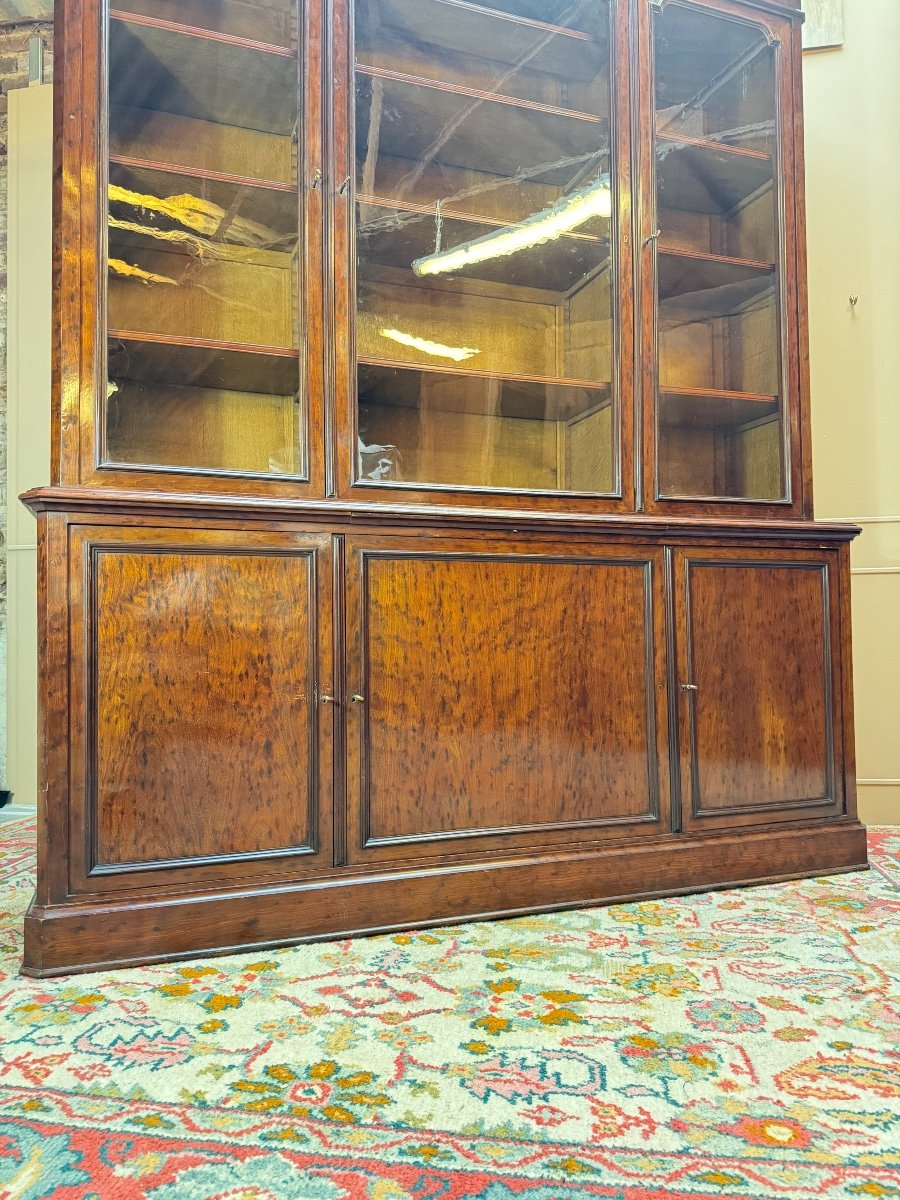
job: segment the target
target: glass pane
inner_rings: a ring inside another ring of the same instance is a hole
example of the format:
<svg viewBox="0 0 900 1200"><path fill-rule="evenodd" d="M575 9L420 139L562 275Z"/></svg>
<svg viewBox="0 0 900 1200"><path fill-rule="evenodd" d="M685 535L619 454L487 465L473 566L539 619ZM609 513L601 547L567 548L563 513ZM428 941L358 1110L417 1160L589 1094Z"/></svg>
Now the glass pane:
<svg viewBox="0 0 900 1200"><path fill-rule="evenodd" d="M489 6L453 0L356 0L356 195L358 407L359 411L358 480L421 485L609 493L617 489L618 438L613 381L614 338L611 233L609 6L601 0L492 0Z"/></svg>
<svg viewBox="0 0 900 1200"><path fill-rule="evenodd" d="M108 368L105 460L166 468L272 475L301 475L304 463L298 343L298 188L297 184L298 60L295 0L118 0L109 20Z"/></svg>
<svg viewBox="0 0 900 1200"><path fill-rule="evenodd" d="M655 65L658 334L658 493L667 496L779 499L785 495L782 377L780 340L776 131L776 51L757 26L672 2L654 17Z"/></svg>

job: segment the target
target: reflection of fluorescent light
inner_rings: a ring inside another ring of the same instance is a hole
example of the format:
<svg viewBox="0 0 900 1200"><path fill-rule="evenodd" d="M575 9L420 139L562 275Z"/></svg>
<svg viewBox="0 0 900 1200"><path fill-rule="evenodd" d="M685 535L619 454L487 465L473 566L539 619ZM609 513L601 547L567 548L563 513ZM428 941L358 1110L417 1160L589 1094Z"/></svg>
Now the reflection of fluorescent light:
<svg viewBox="0 0 900 1200"><path fill-rule="evenodd" d="M448 358L459 363L480 353L478 349L459 347L452 347L424 339L393 329L380 329L380 335L401 344L418 350L424 353L438 357Z"/></svg>
<svg viewBox="0 0 900 1200"><path fill-rule="evenodd" d="M455 247L417 259L412 264L413 271L420 277L450 272L495 258L508 255L547 242L573 230L593 217L611 217L611 196L609 176L604 175L589 185L560 199L551 207L533 215L517 225L501 229Z"/></svg>

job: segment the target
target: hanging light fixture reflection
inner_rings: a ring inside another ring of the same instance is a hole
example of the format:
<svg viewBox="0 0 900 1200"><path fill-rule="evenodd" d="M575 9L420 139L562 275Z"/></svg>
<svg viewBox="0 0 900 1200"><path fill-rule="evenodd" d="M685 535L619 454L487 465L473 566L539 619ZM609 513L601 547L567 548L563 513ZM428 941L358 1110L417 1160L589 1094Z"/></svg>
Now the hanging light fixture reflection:
<svg viewBox="0 0 900 1200"><path fill-rule="evenodd" d="M382 336L403 345L432 356L451 359L456 362L462 362L480 353L480 350L466 347L453 347L425 339L394 329L383 328L379 331Z"/></svg>
<svg viewBox="0 0 900 1200"><path fill-rule="evenodd" d="M596 217L611 217L612 204L609 174L605 174L587 186L563 197L551 207L533 215L516 225L504 228L446 250L440 250L412 262L413 273L421 277L451 272L496 258L507 256L555 239Z"/></svg>

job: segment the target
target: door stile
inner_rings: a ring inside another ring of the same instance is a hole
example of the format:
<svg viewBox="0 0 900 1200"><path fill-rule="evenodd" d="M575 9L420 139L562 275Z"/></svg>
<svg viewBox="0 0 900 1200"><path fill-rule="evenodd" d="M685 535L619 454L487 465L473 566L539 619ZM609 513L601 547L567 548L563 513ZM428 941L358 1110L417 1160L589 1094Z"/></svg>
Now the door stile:
<svg viewBox="0 0 900 1200"><path fill-rule="evenodd" d="M331 627L332 631L334 688L340 705L333 707L334 722L332 752L333 773L332 814L333 866L338 867L346 866L348 860L347 839L347 746L349 714L348 707L350 688L348 677L346 632L347 631L345 538L342 533L332 537L331 563L333 608Z"/></svg>
<svg viewBox="0 0 900 1200"><path fill-rule="evenodd" d="M327 207L322 187L312 187L317 171L324 171L326 159L326 115L324 55L324 7L321 0L301 0L305 34L301 39L301 75L298 129L298 195L305 222L302 232L303 255L297 311L297 340L301 350L307 419L305 432L306 472L313 496L327 495L329 464L327 430L332 401L327 364L325 312L328 291L327 244Z"/></svg>
<svg viewBox="0 0 900 1200"><path fill-rule="evenodd" d="M636 397L637 379L636 335L637 289L636 260L634 251L635 225L637 207L634 169L636 144L633 100L636 94L632 68L635 60L629 0L617 0L612 10L613 76L615 84L610 90L612 120L611 127L612 158L617 172L617 232L613 270L618 289L618 315L613 347L613 388L617 398L618 490L625 511L635 511L639 505L642 471Z"/></svg>
<svg viewBox="0 0 900 1200"><path fill-rule="evenodd" d="M329 197L329 240L331 255L331 335L332 403L331 467L334 473L332 485L337 495L346 496L352 485L357 435L355 395L355 321L353 316L356 288L353 230L356 192L354 140L355 136L354 15L353 0L324 0L328 14L330 98L329 110L330 144L330 172L324 177Z"/></svg>
<svg viewBox="0 0 900 1200"><path fill-rule="evenodd" d="M681 763L682 734L680 724L680 709L678 689L679 667L679 629L684 627L678 615L676 552L667 545L664 549L664 568L663 589L665 608L665 660L669 740L668 745L668 763L670 795L670 828L673 833L681 833L683 828L683 797Z"/></svg>
<svg viewBox="0 0 900 1200"><path fill-rule="evenodd" d="M647 0L631 0L632 16L637 48L634 58L634 73L636 77L635 112L635 219L636 233L635 256L636 265L635 292L638 301L635 314L636 340L640 364L636 371L636 387L640 420L638 442L642 464L641 483L643 490L641 508L652 508L656 491L656 386L654 360L657 350L655 205L654 201L655 179L652 130L653 114L653 42L651 34L651 7Z"/></svg>

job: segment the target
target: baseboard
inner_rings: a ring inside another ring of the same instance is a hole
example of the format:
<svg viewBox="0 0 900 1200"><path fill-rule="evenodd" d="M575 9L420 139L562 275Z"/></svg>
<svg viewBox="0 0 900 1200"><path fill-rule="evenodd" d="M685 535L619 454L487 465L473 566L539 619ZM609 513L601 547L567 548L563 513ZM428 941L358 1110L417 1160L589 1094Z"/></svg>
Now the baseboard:
<svg viewBox="0 0 900 1200"><path fill-rule="evenodd" d="M90 900L74 897L49 907L33 903L26 917L24 975L40 977L205 955L241 953L321 940L591 906L863 869L867 868L866 829L854 820L839 823L696 838L678 837L603 849L362 876L349 873L327 879L217 893L169 894L155 898L104 895Z"/></svg>
<svg viewBox="0 0 900 1200"><path fill-rule="evenodd" d="M859 779L858 784L859 819L868 825L900 825L900 779Z"/></svg>

